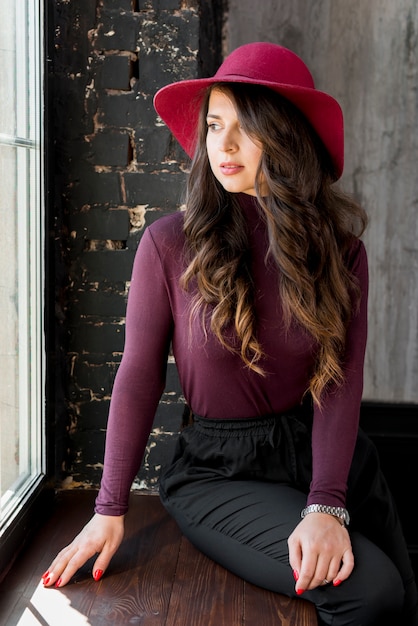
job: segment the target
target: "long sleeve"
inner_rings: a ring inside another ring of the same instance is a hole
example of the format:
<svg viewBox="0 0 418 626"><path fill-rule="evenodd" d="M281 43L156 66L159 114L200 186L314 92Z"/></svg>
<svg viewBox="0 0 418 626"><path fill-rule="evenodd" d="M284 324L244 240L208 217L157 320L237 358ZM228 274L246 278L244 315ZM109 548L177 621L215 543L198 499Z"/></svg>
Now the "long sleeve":
<svg viewBox="0 0 418 626"><path fill-rule="evenodd" d="M368 270L366 252L362 243L358 242L351 259L350 269L357 278L361 294L359 308L348 327L344 368L345 381L339 389L330 390L324 400L322 408L314 410L312 437L313 471L311 487L308 499L308 504L318 503L345 507L346 485L357 435L363 386L363 371L367 334Z"/></svg>
<svg viewBox="0 0 418 626"><path fill-rule="evenodd" d="M167 359L172 331L172 315L159 255L147 229L142 238L135 258L127 305L125 347L123 357L115 379L108 420L104 465L101 487L96 502L96 511L103 514L112 515L124 514L127 510L129 493L134 478L139 469L158 403L164 388Z"/></svg>

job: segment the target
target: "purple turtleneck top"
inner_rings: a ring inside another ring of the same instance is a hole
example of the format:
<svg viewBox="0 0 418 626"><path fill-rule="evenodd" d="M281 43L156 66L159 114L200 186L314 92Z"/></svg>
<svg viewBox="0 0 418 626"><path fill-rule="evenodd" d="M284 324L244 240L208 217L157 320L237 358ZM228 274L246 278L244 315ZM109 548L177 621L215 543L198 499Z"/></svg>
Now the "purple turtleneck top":
<svg viewBox="0 0 418 626"><path fill-rule="evenodd" d="M307 387L316 355L316 347L311 337L296 323L286 332L283 327L283 317L278 288L278 270L271 260L265 260L268 245L266 225L259 215L256 197L239 193L240 204L247 217L252 272L256 288L256 313L258 338L266 355L261 364L266 374L265 378L248 369L238 356L228 351L210 334L205 338L199 319L190 322L190 295L180 287L179 280L184 270L184 252L183 213L179 212L159 219L147 228L143 235L135 257L127 305L125 346L122 360L116 376L112 394L107 430L104 467L100 490L96 502L96 512L106 515L121 515L127 512L130 488L140 466L159 400L164 389L167 359L171 343L184 396L193 412L203 417L214 418L246 418L283 412L300 404ZM312 432L313 473L307 504L317 503L345 507L346 485L358 429L360 404L363 385L363 369L367 330L368 269L365 248L360 240L355 240L347 262L349 270L357 277L361 291L361 301L348 329L344 366L345 380L342 386L328 390L320 408L314 408Z"/></svg>

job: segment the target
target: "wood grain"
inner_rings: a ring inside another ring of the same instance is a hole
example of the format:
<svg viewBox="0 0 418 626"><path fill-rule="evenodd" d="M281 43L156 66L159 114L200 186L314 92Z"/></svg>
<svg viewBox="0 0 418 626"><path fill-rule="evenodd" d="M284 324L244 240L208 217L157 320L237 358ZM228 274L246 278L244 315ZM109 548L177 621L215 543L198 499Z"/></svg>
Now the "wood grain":
<svg viewBox="0 0 418 626"><path fill-rule="evenodd" d="M192 626L230 626L234 624L241 624L244 606L244 582L205 556L193 547L184 537L182 540L175 580L173 587L169 613L166 626L177 626L181 624Z"/></svg>
<svg viewBox="0 0 418 626"><path fill-rule="evenodd" d="M246 626L257 624L261 624L264 626L270 626L282 624L288 626L315 626L317 623L316 612L313 604L302 599L295 600L285 596L265 590L250 584L246 582L245 587L245 617L243 623Z"/></svg>

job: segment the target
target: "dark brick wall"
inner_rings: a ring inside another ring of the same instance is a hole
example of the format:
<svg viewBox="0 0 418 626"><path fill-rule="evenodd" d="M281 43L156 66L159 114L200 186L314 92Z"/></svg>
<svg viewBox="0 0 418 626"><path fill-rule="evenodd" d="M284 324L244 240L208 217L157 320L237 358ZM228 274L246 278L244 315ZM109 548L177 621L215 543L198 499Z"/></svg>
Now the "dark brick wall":
<svg viewBox="0 0 418 626"><path fill-rule="evenodd" d="M188 160L165 126L159 123L151 101L157 89L170 82L213 72L220 60L222 21L225 0L214 2L193 0L55 0L49 4L48 18L50 38L48 59L49 111L49 284L56 287L50 290L50 335L55 337L54 345L50 345L49 371L50 443L50 472L67 486L96 486L100 478L107 417L112 387L124 346L124 317L131 270L136 248L146 225L180 206ZM169 362L167 388L162 398L137 484L149 489L155 488L160 467L170 452L180 423L183 406L174 363Z"/></svg>

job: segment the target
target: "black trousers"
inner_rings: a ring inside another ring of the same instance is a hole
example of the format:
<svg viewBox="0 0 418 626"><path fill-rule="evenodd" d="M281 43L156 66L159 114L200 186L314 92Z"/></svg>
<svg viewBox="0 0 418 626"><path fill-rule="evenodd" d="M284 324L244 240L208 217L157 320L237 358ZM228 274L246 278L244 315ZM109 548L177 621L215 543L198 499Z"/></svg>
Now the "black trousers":
<svg viewBox="0 0 418 626"><path fill-rule="evenodd" d="M183 533L203 553L244 579L261 587L293 597L295 584L289 563L287 539L300 520L300 511L305 506L311 475L310 416L299 411L292 414L242 420L214 420L195 417L195 422L180 434L173 462L164 472L160 480L160 497L165 507L176 520ZM376 449L366 435L360 431L349 478L347 504L351 516L350 533L355 559L355 567L351 576L338 587L324 586L304 593L303 597L315 604L320 625L338 626L416 626L417 590L397 511L380 467Z"/></svg>

